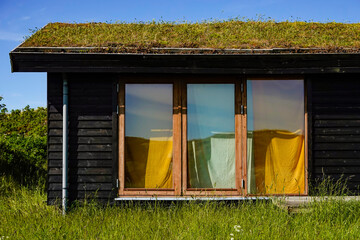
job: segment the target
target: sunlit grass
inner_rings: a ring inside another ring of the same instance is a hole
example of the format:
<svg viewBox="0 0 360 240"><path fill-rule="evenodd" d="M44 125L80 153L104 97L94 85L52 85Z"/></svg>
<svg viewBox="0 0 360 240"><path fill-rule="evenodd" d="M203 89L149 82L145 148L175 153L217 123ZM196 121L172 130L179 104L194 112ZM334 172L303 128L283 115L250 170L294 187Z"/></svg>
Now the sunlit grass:
<svg viewBox="0 0 360 240"><path fill-rule="evenodd" d="M322 48L327 49L350 48L360 48L360 23L351 24L331 22L327 23L307 22L296 21L276 22L270 19L240 19L236 18L224 21L217 20L191 23L183 22L172 22L160 21L127 23L123 22L107 23L88 23L80 24L58 23L50 23L25 41L21 47L117 47L120 52L123 47L147 48L156 47L173 47L180 48L184 47L199 48L233 49L279 48Z"/></svg>
<svg viewBox="0 0 360 240"><path fill-rule="evenodd" d="M294 214L290 214L269 202L260 201L256 202L241 202L233 204L226 204L222 202L192 202L165 204L160 202L150 203L138 203L130 202L117 206L100 206L93 202L87 202L79 206L74 206L65 217L58 207L45 205L46 195L39 190L28 190L22 187L4 187L4 178L1 185L0 205L0 237L7 236L11 239L231 239L231 236L235 239L357 239L360 235L360 202L347 202L336 200L312 203L307 211Z"/></svg>

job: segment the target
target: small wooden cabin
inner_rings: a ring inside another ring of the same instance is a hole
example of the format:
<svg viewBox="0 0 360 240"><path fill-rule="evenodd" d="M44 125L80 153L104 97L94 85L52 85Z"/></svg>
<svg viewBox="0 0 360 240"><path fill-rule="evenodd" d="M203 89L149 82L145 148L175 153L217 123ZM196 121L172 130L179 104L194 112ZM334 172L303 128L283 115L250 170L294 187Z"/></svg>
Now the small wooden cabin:
<svg viewBox="0 0 360 240"><path fill-rule="evenodd" d="M355 24L327 24L305 23L264 23L264 28L251 22L230 26L234 36L225 36L225 31L232 22L181 25L160 23L134 24L48 24L10 53L12 72L47 72L48 142L48 205L67 194L68 200L82 199L92 194L104 202L125 199L149 199L153 197L174 198L219 196L233 198L279 194L292 195L308 195L310 183L327 176L336 179L346 179L348 188L354 192L358 191L360 182L360 27ZM270 29L281 26L296 30L291 43L286 43ZM247 31L253 31L253 42L246 42L241 36ZM254 30L241 29L247 24L255 24ZM184 31L175 36L176 29Z"/></svg>

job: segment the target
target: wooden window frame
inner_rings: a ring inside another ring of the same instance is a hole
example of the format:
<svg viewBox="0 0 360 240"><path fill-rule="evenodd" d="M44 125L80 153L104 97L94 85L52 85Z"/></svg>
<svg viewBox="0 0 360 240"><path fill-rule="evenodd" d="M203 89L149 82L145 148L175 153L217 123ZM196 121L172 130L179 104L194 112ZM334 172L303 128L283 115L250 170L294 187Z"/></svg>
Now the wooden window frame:
<svg viewBox="0 0 360 240"><path fill-rule="evenodd" d="M243 117L245 121L244 120L245 135L247 132L247 84L247 80L285 80L283 81L290 80L302 80L304 84L304 136L304 165L305 189L304 193L294 194L249 194L248 191L247 176L245 179L245 195L250 197L261 196L308 196L308 190L309 192L308 185L308 120L307 97L307 81L305 76L301 75L279 75L269 76L263 75L265 76L244 76L244 92L245 98L243 95L244 110L245 108ZM245 159L244 163L245 167L245 173L247 173L247 141L243 141L245 145Z"/></svg>
<svg viewBox="0 0 360 240"><path fill-rule="evenodd" d="M119 197L134 197L149 196L153 197L158 196L177 196L181 194L181 175L179 174L181 170L181 123L179 81L174 76L158 76L128 75L122 77L119 81L119 91L118 95L119 113L118 117L119 119L119 160L118 174L119 178L119 186L118 193ZM173 177L173 188L165 188L161 189L157 188L125 188L125 84L173 84L173 161L173 167L172 171Z"/></svg>
<svg viewBox="0 0 360 240"><path fill-rule="evenodd" d="M119 110L118 117L118 155L119 159L118 172L119 185L118 192L118 198L137 197L147 197L166 196L170 197L191 196L205 197L214 196L226 196L230 197L239 196L252 196L285 195L283 194L249 194L247 183L247 121L247 80L303 80L304 84L304 105L305 155L304 159L305 163L305 192L301 194L286 194L286 196L308 196L308 123L307 100L307 79L302 75L261 76L227 75L196 75L154 74L150 76L141 74L142 75L122 75L118 82L119 84L118 99ZM125 188L125 84L173 84L173 185L173 189L128 188ZM187 173L187 84L234 84L235 86L235 149L235 177L236 185L234 189L216 188L188 188Z"/></svg>
<svg viewBox="0 0 360 240"><path fill-rule="evenodd" d="M244 176L243 167L243 161L242 136L242 132L241 125L242 121L241 116L241 106L242 102L241 93L241 84L243 84L243 79L238 76L226 76L223 75L219 76L193 76L185 78L182 82L182 92L181 96L182 104L182 166L182 192L184 196L244 196L244 191L242 187L242 181ZM187 167L187 128L187 84L234 84L235 88L235 103L234 101L235 115L234 119L235 125L235 189L217 188L188 188Z"/></svg>

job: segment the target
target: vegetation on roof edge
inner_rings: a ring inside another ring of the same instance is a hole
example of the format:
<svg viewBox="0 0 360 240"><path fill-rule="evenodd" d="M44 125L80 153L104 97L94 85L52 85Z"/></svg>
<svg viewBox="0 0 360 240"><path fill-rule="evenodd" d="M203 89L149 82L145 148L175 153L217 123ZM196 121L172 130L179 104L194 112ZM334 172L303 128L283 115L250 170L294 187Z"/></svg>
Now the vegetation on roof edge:
<svg viewBox="0 0 360 240"><path fill-rule="evenodd" d="M360 23L339 23L333 22L325 23L294 21L276 22L270 19L266 20L247 20L231 19L226 21L208 21L192 23L182 22L169 22L161 21L126 23L50 23L36 32L25 40L21 47L87 47L132 48L146 49L155 47L192 48L235 49L293 48L318 48L327 49L350 48L360 49Z"/></svg>

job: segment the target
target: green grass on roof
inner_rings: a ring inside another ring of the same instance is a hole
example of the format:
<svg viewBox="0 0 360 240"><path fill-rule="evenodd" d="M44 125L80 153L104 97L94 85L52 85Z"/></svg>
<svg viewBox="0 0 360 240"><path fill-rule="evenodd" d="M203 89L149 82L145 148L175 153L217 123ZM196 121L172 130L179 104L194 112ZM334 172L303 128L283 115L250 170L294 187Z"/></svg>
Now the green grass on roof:
<svg viewBox="0 0 360 240"><path fill-rule="evenodd" d="M328 23L301 22L247 21L229 20L220 22L184 23L160 22L136 23L87 23L83 24L51 23L38 31L26 40L20 47L123 47L147 48L156 47L168 47L181 48L185 47L196 48L235 49L293 48L322 48L326 49L347 48L360 48L360 23L350 24L332 22Z"/></svg>

